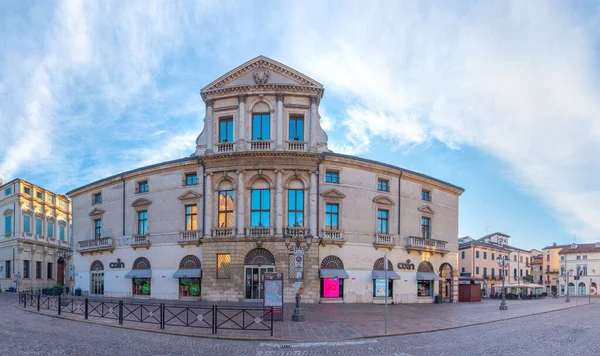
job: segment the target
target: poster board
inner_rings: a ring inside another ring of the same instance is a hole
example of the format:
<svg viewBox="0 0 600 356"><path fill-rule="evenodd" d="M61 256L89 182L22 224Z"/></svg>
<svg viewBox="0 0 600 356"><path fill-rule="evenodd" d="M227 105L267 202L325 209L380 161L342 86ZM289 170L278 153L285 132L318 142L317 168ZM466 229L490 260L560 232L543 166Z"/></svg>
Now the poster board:
<svg viewBox="0 0 600 356"><path fill-rule="evenodd" d="M283 273L279 272L264 272L264 299L263 303L264 307L273 307L273 319L279 321L283 321Z"/></svg>

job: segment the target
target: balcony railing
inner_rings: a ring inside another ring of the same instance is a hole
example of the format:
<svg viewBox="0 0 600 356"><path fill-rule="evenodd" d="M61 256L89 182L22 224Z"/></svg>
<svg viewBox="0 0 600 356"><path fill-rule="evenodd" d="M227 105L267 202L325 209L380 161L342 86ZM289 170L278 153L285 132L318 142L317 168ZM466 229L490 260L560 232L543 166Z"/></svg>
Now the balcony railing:
<svg viewBox="0 0 600 356"><path fill-rule="evenodd" d="M284 228L284 234L289 234L294 237L299 236L305 236L309 233L309 229L305 227L298 227L294 226L296 227L288 227Z"/></svg>
<svg viewBox="0 0 600 356"><path fill-rule="evenodd" d="M246 228L246 236L249 237L262 237L273 236L272 228L270 227L248 227L250 228Z"/></svg>
<svg viewBox="0 0 600 356"><path fill-rule="evenodd" d="M114 246L113 237L105 237L103 238L88 240L79 241L79 247L78 251L81 253L88 252L92 252L104 250L113 250ZM61 244L65 243L67 242L61 240Z"/></svg>
<svg viewBox="0 0 600 356"><path fill-rule="evenodd" d="M135 249L140 247L144 247L147 248L151 245L148 234L135 234L137 235L132 235L132 240L131 238L130 246L134 248Z"/></svg>
<svg viewBox="0 0 600 356"><path fill-rule="evenodd" d="M330 244L343 245L345 242L342 232L338 230L322 230L322 235L321 244L323 245Z"/></svg>
<svg viewBox="0 0 600 356"><path fill-rule="evenodd" d="M291 141L286 141L287 145L287 149L290 151L305 151L306 149L307 142L305 141L301 141L289 140Z"/></svg>
<svg viewBox="0 0 600 356"><path fill-rule="evenodd" d="M220 227L218 228L213 228L212 231L212 236L215 237L230 237L234 236L236 230L232 227Z"/></svg>
<svg viewBox="0 0 600 356"><path fill-rule="evenodd" d="M436 252L440 253L443 255L449 251L447 247L447 241L437 240L414 236L408 236L406 248L408 250L414 250Z"/></svg>
<svg viewBox="0 0 600 356"><path fill-rule="evenodd" d="M229 152L233 152L234 150L234 142L220 142L220 143L215 144L217 153Z"/></svg>
<svg viewBox="0 0 600 356"><path fill-rule="evenodd" d="M201 230L187 230L185 231L181 231L180 234L178 241L179 244L184 245L193 244L198 245L202 243L203 234Z"/></svg>
<svg viewBox="0 0 600 356"><path fill-rule="evenodd" d="M272 141L268 140L256 140L250 142L250 149L253 150L270 150Z"/></svg>
<svg viewBox="0 0 600 356"><path fill-rule="evenodd" d="M376 233L375 235L374 242L374 246L377 247L393 247L394 243L393 235L381 233Z"/></svg>

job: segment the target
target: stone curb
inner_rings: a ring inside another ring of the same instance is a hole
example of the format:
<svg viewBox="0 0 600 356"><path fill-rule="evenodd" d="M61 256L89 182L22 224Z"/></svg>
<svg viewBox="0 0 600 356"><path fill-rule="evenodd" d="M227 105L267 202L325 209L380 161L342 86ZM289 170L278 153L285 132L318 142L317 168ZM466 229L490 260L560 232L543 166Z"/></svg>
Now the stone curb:
<svg viewBox="0 0 600 356"><path fill-rule="evenodd" d="M227 336L199 335L187 334L170 331L145 329L122 325L106 324L91 320L85 320L74 319L60 315L55 315L42 313L35 310L24 309L17 304L13 304L14 307L23 311L30 313L53 318L86 323L103 326L140 331L158 333L162 334L196 338L225 340L234 341L281 342L292 342L291 340L274 338L251 338Z"/></svg>
<svg viewBox="0 0 600 356"><path fill-rule="evenodd" d="M481 322L471 324L452 327L443 328L432 330L418 331L401 333L387 334L368 336L357 337L348 339L349 340L371 339L376 338L381 338L397 336L402 336L415 335L436 332L441 331L445 331L459 329L469 327L489 324L493 323L517 319L533 316L551 313L585 306L593 304L597 302L587 303L588 304L577 305L559 309L546 311L530 314L511 317L507 318Z"/></svg>

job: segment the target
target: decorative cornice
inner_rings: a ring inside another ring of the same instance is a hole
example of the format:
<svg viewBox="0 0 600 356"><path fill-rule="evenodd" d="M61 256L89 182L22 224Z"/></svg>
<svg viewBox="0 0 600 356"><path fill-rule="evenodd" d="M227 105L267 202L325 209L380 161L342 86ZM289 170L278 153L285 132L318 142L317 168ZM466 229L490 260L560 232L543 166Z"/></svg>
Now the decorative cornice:
<svg viewBox="0 0 600 356"><path fill-rule="evenodd" d="M133 207L143 207L148 206L153 202L148 199L144 198L138 198L130 205Z"/></svg>
<svg viewBox="0 0 600 356"><path fill-rule="evenodd" d="M222 88L207 91L202 93L202 97L205 102L217 96L236 96L240 93L268 92L273 93L280 91L284 91L293 94L302 93L304 94L309 93L313 93L315 97L321 97L323 94L323 89L321 88L288 84L267 84L265 85L244 85Z"/></svg>
<svg viewBox="0 0 600 356"><path fill-rule="evenodd" d="M321 196L325 198L336 199L341 199L345 198L345 195L337 190L333 189L328 189L330 190L324 191L325 192L321 193Z"/></svg>
<svg viewBox="0 0 600 356"><path fill-rule="evenodd" d="M247 94L239 94L241 95L237 95L238 101L238 103L245 103L248 96Z"/></svg>
<svg viewBox="0 0 600 356"><path fill-rule="evenodd" d="M286 96L282 93L277 93L275 94L276 100L277 102L281 101L283 102L285 97Z"/></svg>
<svg viewBox="0 0 600 356"><path fill-rule="evenodd" d="M204 156L203 159L205 161L213 161L227 159L234 159L252 157L278 157L301 158L306 158L319 159L323 156L319 153L305 152L283 151L247 151L243 152L223 153L212 154Z"/></svg>
<svg viewBox="0 0 600 356"><path fill-rule="evenodd" d="M89 216L98 216L103 214L104 212L105 211L97 208L94 208L89 214Z"/></svg>
<svg viewBox="0 0 600 356"><path fill-rule="evenodd" d="M430 207L425 205L418 208L419 211L423 213L432 215L435 214L435 211L430 208Z"/></svg>
<svg viewBox="0 0 600 356"><path fill-rule="evenodd" d="M376 204L389 205L391 205L392 206L396 204L389 198L385 196L377 196L379 197L375 197L373 200Z"/></svg>
<svg viewBox="0 0 600 356"><path fill-rule="evenodd" d="M180 200L197 200L201 198L202 196L202 194L189 190L177 198Z"/></svg>
<svg viewBox="0 0 600 356"><path fill-rule="evenodd" d="M317 104L318 106L319 102L319 97L314 95L310 95L309 97L309 101L311 105L313 104Z"/></svg>
<svg viewBox="0 0 600 356"><path fill-rule="evenodd" d="M239 109L239 105L227 105L229 106L217 107L213 107L213 112L218 112L232 110L237 110Z"/></svg>

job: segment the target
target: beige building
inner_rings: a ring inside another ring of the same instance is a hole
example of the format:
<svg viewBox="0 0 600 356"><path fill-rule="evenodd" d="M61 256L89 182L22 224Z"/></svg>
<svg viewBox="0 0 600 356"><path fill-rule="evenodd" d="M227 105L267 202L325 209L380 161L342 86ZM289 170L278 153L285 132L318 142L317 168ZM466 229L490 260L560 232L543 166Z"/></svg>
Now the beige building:
<svg viewBox="0 0 600 356"><path fill-rule="evenodd" d="M266 57L259 56L227 73L202 89L200 94L206 105L204 128L197 140L197 150L192 156L129 171L91 183L67 193L73 200L76 285L87 294L215 301L260 300L264 298L264 272L284 272L284 301L293 301L294 255L284 245L284 235L314 236L313 243L305 255L303 268L304 302L376 303L384 301L386 282L393 301L399 303L430 303L438 293L443 300L456 301L458 289L458 200L464 189L435 178L388 164L330 152L327 145L328 138L320 124L319 105L325 91L321 84L305 75ZM388 281L384 279L384 254L388 257Z"/></svg>
<svg viewBox="0 0 600 356"><path fill-rule="evenodd" d="M70 275L69 261L67 252L71 246L71 221L70 202L66 196L54 193L21 179L16 179L4 184L0 181L0 255L0 289L5 290L11 287L22 289L36 289L60 284L69 285Z"/></svg>
<svg viewBox="0 0 600 356"><path fill-rule="evenodd" d="M574 296L588 295L591 289L592 295L598 295L598 284L600 284L600 242L595 243L575 243L563 247L558 253L560 259L559 270L559 291L560 295L566 295L567 287L569 295ZM571 272L567 281L566 272Z"/></svg>
<svg viewBox="0 0 600 356"><path fill-rule="evenodd" d="M544 254L540 253L539 254L535 254L531 259L531 268L533 280L533 282L540 285L544 285L543 272L543 255Z"/></svg>
<svg viewBox="0 0 600 356"><path fill-rule="evenodd" d="M543 253L543 273L542 275L546 293L551 294L558 292L558 286L560 282L559 274L560 266L560 259L559 252L564 248L571 245L559 245L553 242L553 245L546 247L542 249Z"/></svg>

